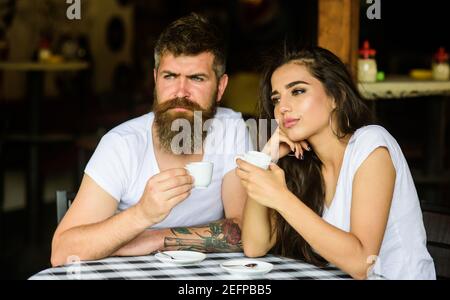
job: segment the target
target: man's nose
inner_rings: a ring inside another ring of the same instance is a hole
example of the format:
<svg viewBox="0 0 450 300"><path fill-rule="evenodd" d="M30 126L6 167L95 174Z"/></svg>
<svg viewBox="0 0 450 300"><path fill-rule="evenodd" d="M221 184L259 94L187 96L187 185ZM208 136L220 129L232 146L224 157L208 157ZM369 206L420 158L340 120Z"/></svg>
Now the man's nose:
<svg viewBox="0 0 450 300"><path fill-rule="evenodd" d="M176 91L176 97L181 98L188 98L190 97L189 86L188 80L184 78L180 78L178 82L178 83Z"/></svg>

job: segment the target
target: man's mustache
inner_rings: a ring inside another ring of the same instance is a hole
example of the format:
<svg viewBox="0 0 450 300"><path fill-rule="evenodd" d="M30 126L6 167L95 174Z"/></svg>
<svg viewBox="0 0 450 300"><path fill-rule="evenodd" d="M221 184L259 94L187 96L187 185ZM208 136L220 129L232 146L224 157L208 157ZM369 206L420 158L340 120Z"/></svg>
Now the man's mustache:
<svg viewBox="0 0 450 300"><path fill-rule="evenodd" d="M171 109L176 108L181 108L193 111L204 111L204 109L198 104L189 100L190 99L184 98L178 98L178 97L162 103L156 105L156 111L160 113L164 113Z"/></svg>

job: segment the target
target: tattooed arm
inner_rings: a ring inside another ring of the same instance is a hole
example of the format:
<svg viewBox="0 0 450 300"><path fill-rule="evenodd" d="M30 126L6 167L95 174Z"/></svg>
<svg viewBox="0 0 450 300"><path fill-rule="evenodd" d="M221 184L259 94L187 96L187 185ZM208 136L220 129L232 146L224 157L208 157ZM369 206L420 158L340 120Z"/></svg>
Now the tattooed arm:
<svg viewBox="0 0 450 300"><path fill-rule="evenodd" d="M142 233L136 238L117 251L113 256L132 256L145 255L160 250L192 250L202 252L242 252L242 247L240 233L240 229L236 221L231 219L225 219L216 221L204 226L194 227L182 227L169 229L151 230L147 230Z"/></svg>
<svg viewBox="0 0 450 300"><path fill-rule="evenodd" d="M234 170L232 170L225 175L222 182L222 197L225 215L225 219L213 222L207 225L198 227L182 227L169 229L151 230L146 230L133 240L117 251L114 255L119 256L130 256L145 255L158 250L194 250L204 252L241 252L242 248L240 227L243 210L247 195Z"/></svg>
<svg viewBox="0 0 450 300"><path fill-rule="evenodd" d="M169 250L192 250L206 252L241 252L242 250L240 225L247 196L246 192L234 170L233 170L224 175L222 182L222 197L226 219L210 223L209 225L196 228L174 228L170 230L170 234L165 236L164 241L164 249Z"/></svg>
<svg viewBox="0 0 450 300"><path fill-rule="evenodd" d="M183 227L170 229L170 234L164 238L164 250L191 250L205 252L242 252L242 247L240 233L240 229L237 223L230 219L226 219L214 222L213 222L206 226L190 228Z"/></svg>

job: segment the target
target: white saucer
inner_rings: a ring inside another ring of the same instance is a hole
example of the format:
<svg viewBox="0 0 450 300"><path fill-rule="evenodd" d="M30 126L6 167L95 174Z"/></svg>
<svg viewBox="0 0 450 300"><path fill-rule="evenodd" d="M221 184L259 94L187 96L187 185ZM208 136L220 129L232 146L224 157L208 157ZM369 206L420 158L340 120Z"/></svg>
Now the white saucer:
<svg viewBox="0 0 450 300"><path fill-rule="evenodd" d="M233 260L228 260L220 265L222 268L232 274L246 275L250 275L252 276L257 275L261 275L265 274L269 272L273 269L273 265L270 263L258 260L252 259L231 259ZM254 268L245 267L246 264L257 264Z"/></svg>
<svg viewBox="0 0 450 300"><path fill-rule="evenodd" d="M174 259L171 258L161 253L156 253L155 256L158 260L165 263L182 264L192 264L197 263L202 261L207 257L204 253L192 251L165 251L162 253L165 253L173 257Z"/></svg>

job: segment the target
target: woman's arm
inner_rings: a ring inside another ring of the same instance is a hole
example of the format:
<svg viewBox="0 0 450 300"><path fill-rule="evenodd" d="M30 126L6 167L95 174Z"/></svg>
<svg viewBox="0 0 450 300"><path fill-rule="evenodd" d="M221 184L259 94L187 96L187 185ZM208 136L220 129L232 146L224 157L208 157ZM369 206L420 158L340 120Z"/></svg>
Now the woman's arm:
<svg viewBox="0 0 450 300"><path fill-rule="evenodd" d="M249 198L246 203L244 211L243 220L242 232L241 234L244 252L247 257L255 257L264 256L274 245L276 238L275 233L271 234L272 230L271 221L271 209L268 208Z"/></svg>
<svg viewBox="0 0 450 300"><path fill-rule="evenodd" d="M360 279L366 278L372 255L378 255L384 235L389 214L390 207L393 194L396 174L389 153L386 148L377 148L362 164L354 176L352 195L348 195L352 200L350 227L350 232L346 232L326 222L300 201L291 193L285 195L283 201L279 201L281 205L276 208L286 220L321 256L355 278Z"/></svg>
<svg viewBox="0 0 450 300"><path fill-rule="evenodd" d="M247 256L252 257L264 256L274 245L276 241L276 231L273 230L274 219L273 214L273 210L265 206L250 198L249 198L245 206L243 218L242 237L244 251ZM273 134L262 150L262 152L271 156L273 162L285 156L291 151L295 152L295 156L299 159L303 156L303 150L310 151L307 141L296 142L292 142L278 126ZM236 176L239 172L236 168Z"/></svg>
<svg viewBox="0 0 450 300"><path fill-rule="evenodd" d="M239 159L237 161L239 167L237 173L247 191L248 197L264 206L277 210L288 223L324 258L355 278L361 279L366 278L366 274L372 260L373 255L378 255L384 235L388 218L394 187L396 174L389 153L386 148L376 148L362 164L354 176L352 195L346 195L352 198L350 232L344 231L326 222L289 191L285 182L284 171L275 164L271 164L268 171L260 169Z"/></svg>

